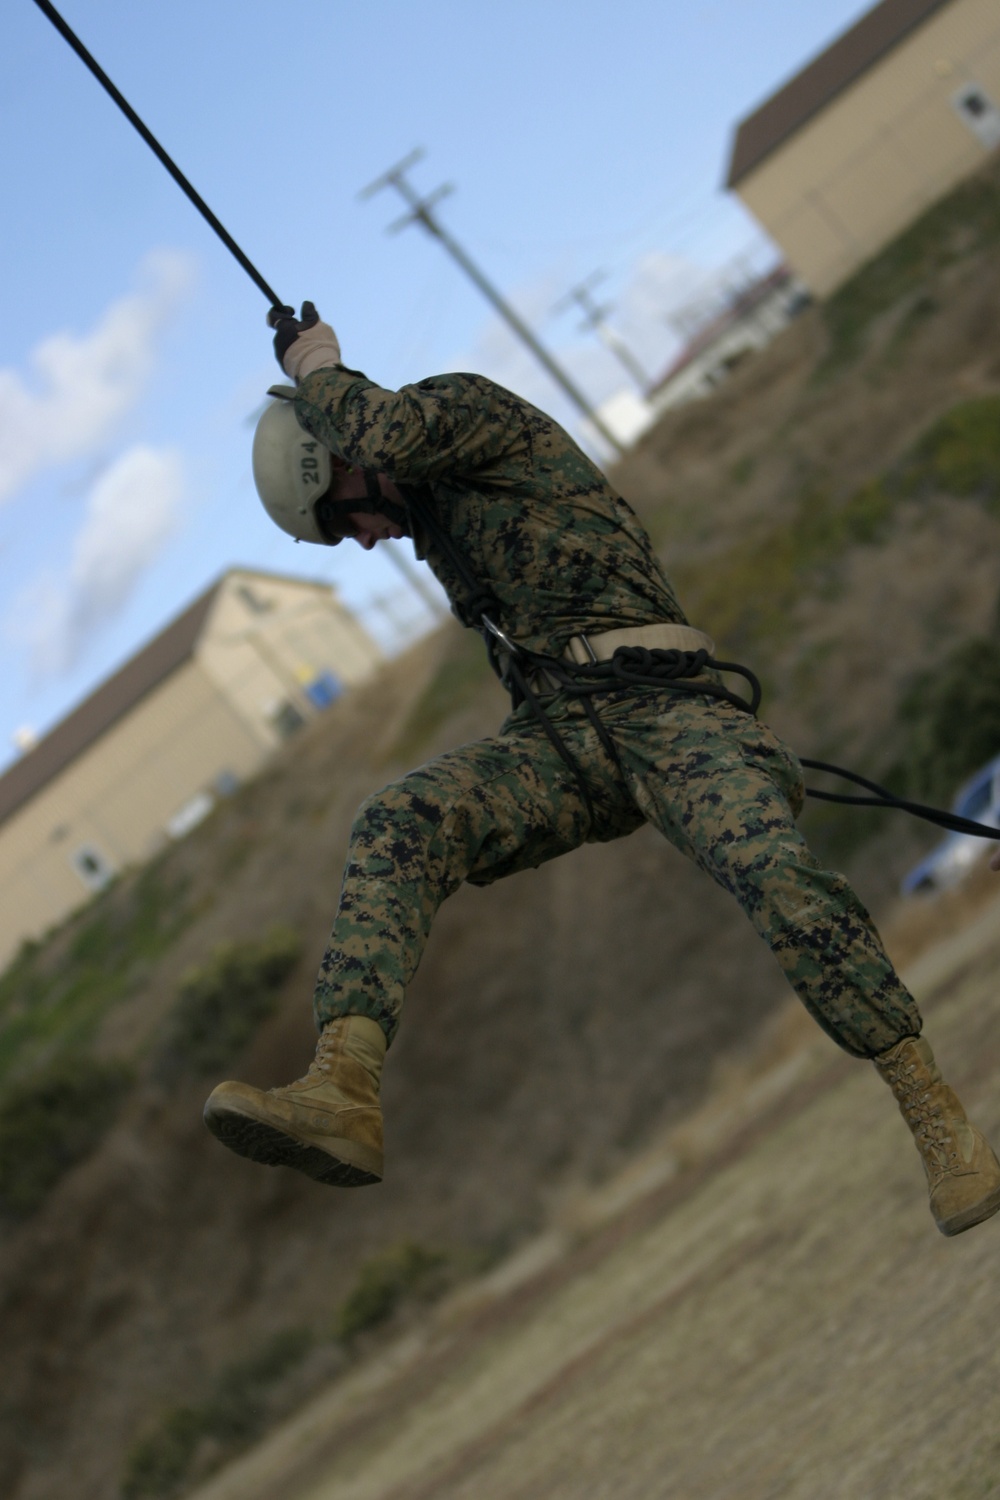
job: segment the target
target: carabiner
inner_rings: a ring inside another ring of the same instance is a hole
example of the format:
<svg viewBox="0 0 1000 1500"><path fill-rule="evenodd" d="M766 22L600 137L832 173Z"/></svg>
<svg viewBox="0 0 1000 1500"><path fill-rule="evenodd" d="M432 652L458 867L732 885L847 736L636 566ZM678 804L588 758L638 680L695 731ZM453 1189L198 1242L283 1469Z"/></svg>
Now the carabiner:
<svg viewBox="0 0 1000 1500"><path fill-rule="evenodd" d="M490 618L484 612L481 616L484 626L503 647L512 658L520 655L520 650Z"/></svg>

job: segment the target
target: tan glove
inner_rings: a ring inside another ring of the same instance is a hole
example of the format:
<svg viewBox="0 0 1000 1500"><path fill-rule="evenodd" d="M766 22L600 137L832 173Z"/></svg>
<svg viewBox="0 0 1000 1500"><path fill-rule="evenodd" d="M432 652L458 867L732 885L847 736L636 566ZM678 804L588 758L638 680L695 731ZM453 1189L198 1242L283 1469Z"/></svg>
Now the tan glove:
<svg viewBox="0 0 1000 1500"><path fill-rule="evenodd" d="M341 350L335 333L331 326L321 321L312 302L303 302L300 319L295 319L292 308L272 308L268 314L268 324L275 329L274 345L276 357L287 375L298 382L318 369L341 363Z"/></svg>

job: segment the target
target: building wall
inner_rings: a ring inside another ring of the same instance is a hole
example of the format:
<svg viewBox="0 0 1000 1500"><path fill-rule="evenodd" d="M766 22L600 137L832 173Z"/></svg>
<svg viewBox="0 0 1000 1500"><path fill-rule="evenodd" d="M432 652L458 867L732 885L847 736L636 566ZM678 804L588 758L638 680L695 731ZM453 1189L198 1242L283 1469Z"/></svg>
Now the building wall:
<svg viewBox="0 0 1000 1500"><path fill-rule="evenodd" d="M80 905L118 870L147 860L170 836L179 837L209 811L217 797L257 772L282 740L325 707L341 689L367 678L383 659L379 650L328 587L238 569L223 578L192 655L0 826L0 967L8 961L24 938L38 937Z"/></svg>
<svg viewBox="0 0 1000 1500"><path fill-rule="evenodd" d="M1000 144L1000 7L995 0L952 0L803 126L737 185L737 194L781 248L788 263L814 293L825 296L984 160L991 145ZM998 113L977 118L978 133L959 101L969 86L979 86Z"/></svg>
<svg viewBox="0 0 1000 1500"><path fill-rule="evenodd" d="M251 776L266 758L267 748L252 735L197 662L189 661L153 690L127 715L90 746L59 776L7 820L0 831L0 965L8 961L24 938L39 936L89 898L107 876L128 865L143 862L167 840L169 822L191 804L196 793L214 788L220 776L226 786ZM87 852L98 864L89 881L80 859Z"/></svg>
<svg viewBox="0 0 1000 1500"><path fill-rule="evenodd" d="M197 659L260 744L273 749L292 723L309 718L322 704L323 697L364 680L383 661L379 649L329 588L250 573L235 573L226 578L197 647ZM317 691L317 684L325 685L325 692Z"/></svg>

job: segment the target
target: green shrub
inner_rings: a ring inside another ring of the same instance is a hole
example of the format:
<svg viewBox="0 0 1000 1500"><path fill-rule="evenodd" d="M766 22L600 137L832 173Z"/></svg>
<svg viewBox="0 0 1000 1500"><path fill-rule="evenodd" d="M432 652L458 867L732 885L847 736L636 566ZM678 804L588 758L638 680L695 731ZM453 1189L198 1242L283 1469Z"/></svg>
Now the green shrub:
<svg viewBox="0 0 1000 1500"><path fill-rule="evenodd" d="M947 805L964 779L1000 752L1000 642L992 638L976 638L958 647L940 667L914 680L900 701L899 720L906 733L906 747L892 779L911 795Z"/></svg>
<svg viewBox="0 0 1000 1500"><path fill-rule="evenodd" d="M712 633L734 651L769 638L779 638L792 628L791 608L806 591L828 590L836 585L836 570L849 547L876 543L884 536L898 499L883 480L875 480L857 490L847 501L838 504L820 488L805 488L798 497L794 514L784 523L768 527L752 540L741 540L727 556L714 558L711 567L686 578L683 568L675 570L682 594L694 602L690 612L711 623Z"/></svg>
<svg viewBox="0 0 1000 1500"><path fill-rule="evenodd" d="M135 990L147 966L171 944L191 917L187 880L168 877L158 861L132 880L124 880L95 900L82 916L75 917L43 943L27 944L0 978L0 1078L16 1069L24 1072L37 1057L51 1055L54 1048L76 1053L88 1046L104 1015Z"/></svg>
<svg viewBox="0 0 1000 1500"><path fill-rule="evenodd" d="M206 965L188 972L182 980L179 999L173 1010L160 1060L160 1071L210 1073L225 1067L241 1053L263 1020L275 1010L281 985L296 964L302 947L298 934L286 927L275 927L262 941L220 945Z"/></svg>
<svg viewBox="0 0 1000 1500"><path fill-rule="evenodd" d="M731 465L728 476L731 483L737 486L743 486L751 480L756 470L757 464L756 456L751 455L744 455Z"/></svg>
<svg viewBox="0 0 1000 1500"><path fill-rule="evenodd" d="M987 396L956 405L935 422L920 438L901 468L900 480L906 494L915 494L935 490L960 498L976 499L994 510L1000 503L1000 396Z"/></svg>
<svg viewBox="0 0 1000 1500"><path fill-rule="evenodd" d="M367 1261L362 1267L354 1289L340 1306L335 1317L335 1335L348 1344L359 1334L388 1320L404 1301L415 1297L429 1300L443 1288L443 1273L448 1258L444 1252L430 1250L412 1242L406 1241Z"/></svg>
<svg viewBox="0 0 1000 1500"><path fill-rule="evenodd" d="M806 592L829 591L838 587L838 570L846 553L855 546L879 544L902 504L936 493L975 501L1000 514L1000 396L988 396L957 404L929 426L906 456L895 466L855 490L845 501L838 501L816 486L804 488L796 499L794 511L786 521L763 529L752 539L742 538L729 554L713 558L711 567L686 577L683 566L676 569L676 580L695 613L729 649L737 650L781 636L791 628L790 610Z"/></svg>
<svg viewBox="0 0 1000 1500"><path fill-rule="evenodd" d="M212 1444L211 1462L200 1467L202 1478L259 1436L269 1420L269 1402L276 1384L307 1355L314 1341L306 1329L290 1329L277 1334L253 1357L227 1366L215 1380L206 1399L199 1404L170 1407L151 1432L135 1443L127 1456L121 1488L123 1500L166 1500L183 1492L194 1475L201 1447L206 1441Z"/></svg>
<svg viewBox="0 0 1000 1500"><path fill-rule="evenodd" d="M114 1121L132 1077L123 1064L99 1061L89 1056L61 1058L8 1086L0 1097L0 1206L8 1212L22 1217L36 1209L57 1181L95 1148Z"/></svg>
<svg viewBox="0 0 1000 1500"><path fill-rule="evenodd" d="M166 1413L155 1432L136 1443L127 1455L121 1490L124 1500L143 1500L147 1497L168 1497L180 1494L200 1442L208 1434L202 1410L180 1405Z"/></svg>

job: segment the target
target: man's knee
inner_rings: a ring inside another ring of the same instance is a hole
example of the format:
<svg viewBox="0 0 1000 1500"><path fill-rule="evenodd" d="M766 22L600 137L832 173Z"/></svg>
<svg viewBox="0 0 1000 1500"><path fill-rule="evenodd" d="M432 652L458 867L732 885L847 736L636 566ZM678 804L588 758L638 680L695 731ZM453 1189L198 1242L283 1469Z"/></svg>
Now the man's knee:
<svg viewBox="0 0 1000 1500"><path fill-rule="evenodd" d="M415 796L404 781L395 781L366 797L354 815L354 825L351 830L351 847L369 858L376 858L380 855L395 865L416 857L424 838L420 835L438 820L439 808L425 797Z"/></svg>
<svg viewBox="0 0 1000 1500"><path fill-rule="evenodd" d="M351 846L355 858L362 857L369 865L373 860L398 870L405 879L409 866L415 875L422 864L427 844L446 815L447 806L432 784L411 775L389 785L372 794L363 801L356 812L351 835Z"/></svg>

